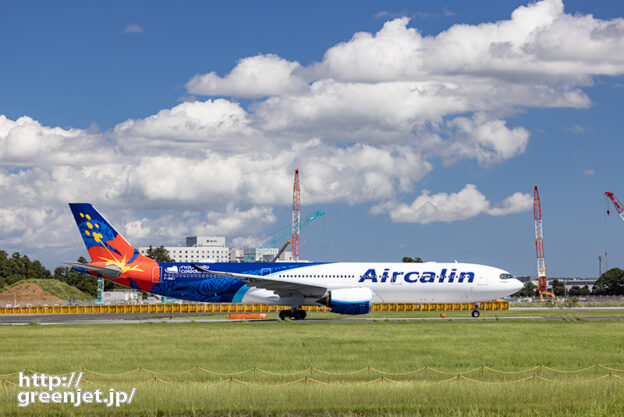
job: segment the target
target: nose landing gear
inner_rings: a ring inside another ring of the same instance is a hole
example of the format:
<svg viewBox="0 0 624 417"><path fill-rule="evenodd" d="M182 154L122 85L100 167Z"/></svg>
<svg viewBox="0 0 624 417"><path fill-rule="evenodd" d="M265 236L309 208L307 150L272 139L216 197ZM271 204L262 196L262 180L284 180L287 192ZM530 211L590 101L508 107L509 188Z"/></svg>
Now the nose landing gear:
<svg viewBox="0 0 624 417"><path fill-rule="evenodd" d="M279 318L282 320L286 320L286 318L288 318L296 320L304 320L306 317L306 311L302 309L294 309L294 308L290 310L281 310L279 313Z"/></svg>
<svg viewBox="0 0 624 417"><path fill-rule="evenodd" d="M479 307L480 307L478 303L475 303L474 308L471 313L471 316L474 318L478 318L480 316Z"/></svg>

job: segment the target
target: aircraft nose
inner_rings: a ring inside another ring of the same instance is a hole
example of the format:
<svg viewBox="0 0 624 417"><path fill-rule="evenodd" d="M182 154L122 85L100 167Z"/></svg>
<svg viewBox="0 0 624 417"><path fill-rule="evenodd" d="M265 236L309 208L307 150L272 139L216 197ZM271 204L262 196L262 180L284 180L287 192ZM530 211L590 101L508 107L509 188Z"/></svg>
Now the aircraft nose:
<svg viewBox="0 0 624 417"><path fill-rule="evenodd" d="M520 280L513 278L511 284L514 289L514 292L516 292L524 288L524 285Z"/></svg>

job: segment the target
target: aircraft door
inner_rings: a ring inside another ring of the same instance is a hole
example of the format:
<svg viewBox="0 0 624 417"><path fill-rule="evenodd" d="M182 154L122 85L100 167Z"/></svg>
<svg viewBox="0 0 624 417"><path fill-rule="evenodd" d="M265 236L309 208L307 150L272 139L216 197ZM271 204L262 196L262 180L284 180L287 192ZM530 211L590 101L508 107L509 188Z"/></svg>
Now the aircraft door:
<svg viewBox="0 0 624 417"><path fill-rule="evenodd" d="M479 276L478 279L478 285L480 286L484 286L488 285L488 281L487 277L483 276Z"/></svg>
<svg viewBox="0 0 624 417"><path fill-rule="evenodd" d="M271 268L262 268L261 271L261 275L263 276L270 275L271 271Z"/></svg>
<svg viewBox="0 0 624 417"><path fill-rule="evenodd" d="M160 272L160 268L158 267L153 267L152 274L152 281L153 283L157 283L159 280Z"/></svg>

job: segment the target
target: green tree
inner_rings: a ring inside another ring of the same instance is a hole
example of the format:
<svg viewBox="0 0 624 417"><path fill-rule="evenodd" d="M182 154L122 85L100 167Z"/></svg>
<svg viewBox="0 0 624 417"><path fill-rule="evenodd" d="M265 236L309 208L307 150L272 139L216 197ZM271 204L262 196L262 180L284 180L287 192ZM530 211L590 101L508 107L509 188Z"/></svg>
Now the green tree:
<svg viewBox="0 0 624 417"><path fill-rule="evenodd" d="M566 294L566 289L564 283L559 280L555 279L554 281L553 279L552 285L553 293L557 296L565 296Z"/></svg>
<svg viewBox="0 0 624 417"><path fill-rule="evenodd" d="M603 273L595 283L592 292L593 295L624 295L624 271L618 268L614 268Z"/></svg>
<svg viewBox="0 0 624 417"><path fill-rule="evenodd" d="M54 274L54 278L73 286L79 289L85 293L95 297L97 296L97 277L81 273L76 271L70 267L66 267L60 266L55 269ZM104 290L109 291L115 289L122 289L126 287L112 282L108 280L104 280ZM84 263L89 262L82 256L77 259L77 262Z"/></svg>
<svg viewBox="0 0 624 417"><path fill-rule="evenodd" d="M575 285L571 287L570 288L568 291L568 295L571 296L577 296L581 295L581 287L577 286L579 285Z"/></svg>
<svg viewBox="0 0 624 417"><path fill-rule="evenodd" d="M161 245L160 247L154 248L150 245L146 253L146 256L155 260L158 262L175 262L169 255L169 253L165 247Z"/></svg>
<svg viewBox="0 0 624 417"><path fill-rule="evenodd" d="M529 281L525 284L524 288L523 288L516 293L511 296L522 297L531 297L536 296L537 289L536 285Z"/></svg>
<svg viewBox="0 0 624 417"><path fill-rule="evenodd" d="M415 258L409 257L403 257L402 260L402 262L407 263L423 263L424 261L419 257L413 257Z"/></svg>
<svg viewBox="0 0 624 417"><path fill-rule="evenodd" d="M59 280L73 286L94 297L97 295L97 279L78 272L69 267L57 267L54 272L54 277ZM83 263L87 262L84 257L79 257L76 261Z"/></svg>
<svg viewBox="0 0 624 417"><path fill-rule="evenodd" d="M581 288L581 294L579 295L586 296L587 296L591 294L591 290L589 289L588 285L586 285Z"/></svg>
<svg viewBox="0 0 624 417"><path fill-rule="evenodd" d="M9 257L5 251L0 250L0 288L29 278L50 279L57 279L75 287L88 294L96 297L97 289L97 278L77 272L71 268L62 266L57 267L52 275L38 260L31 261L29 257L16 252ZM105 290L124 287L105 280ZM84 257L79 257L77 262L88 262Z"/></svg>
<svg viewBox="0 0 624 417"><path fill-rule="evenodd" d="M6 252L2 250L0 250L0 288L4 287L6 283L6 277L8 277L9 273L9 263L8 256Z"/></svg>
<svg viewBox="0 0 624 417"><path fill-rule="evenodd" d="M12 284L25 279L34 278L44 279L51 278L50 272L37 260L33 261L32 262L28 256L23 256L18 252L14 252L9 258L5 251L0 251L0 287Z"/></svg>
<svg viewBox="0 0 624 417"><path fill-rule="evenodd" d="M568 292L568 295L573 296L585 296L590 295L591 292L588 286L589 285L586 285L582 288L576 285L570 288Z"/></svg>

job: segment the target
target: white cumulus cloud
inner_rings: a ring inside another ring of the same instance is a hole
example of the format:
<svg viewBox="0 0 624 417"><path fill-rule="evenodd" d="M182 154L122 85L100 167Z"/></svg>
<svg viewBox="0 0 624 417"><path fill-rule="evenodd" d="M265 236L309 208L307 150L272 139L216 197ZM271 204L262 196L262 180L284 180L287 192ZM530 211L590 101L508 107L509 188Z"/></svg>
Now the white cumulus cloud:
<svg viewBox="0 0 624 417"><path fill-rule="evenodd" d="M112 154L107 150L101 151L102 137L80 129L65 129L58 127L49 127L43 126L37 121L27 116L23 116L14 121L9 119L4 115L0 114L0 165L28 166L34 163L40 165L52 164L83 165L100 162Z"/></svg>
<svg viewBox="0 0 624 417"><path fill-rule="evenodd" d="M156 235L162 242L177 240L186 233L228 234L235 238L252 235L276 220L272 210L291 201L293 170L299 168L302 174L302 191L306 204L371 204L373 213L386 213L393 221L422 223L459 221L483 214L501 216L530 209L530 195L516 192L498 203L491 202L471 183L456 193L413 192L425 177L437 175L446 165L467 163L485 167L500 164L527 151L531 132L512 119L526 109L566 107L582 109L592 104L584 89L594 83L594 77L624 74L624 18L601 20L591 15L567 14L560 0L542 0L517 8L505 19L494 22L455 25L435 35L423 35L405 16L384 22L376 33L358 32L345 41L328 46L320 61L304 65L272 54L242 57L228 74L218 74L209 68L187 81L188 94L211 98L181 102L142 118L127 120L106 131L47 126L25 115L14 120L0 114L0 244L43 246L62 243L69 232L66 202L88 201L120 218L129 236L141 242ZM139 33L144 29L128 25L128 33ZM50 226L59 232L50 236Z"/></svg>
<svg viewBox="0 0 624 417"><path fill-rule="evenodd" d="M307 88L306 82L295 73L300 68L300 64L296 62L291 62L272 54L243 58L226 77L220 77L214 72L194 76L187 84L188 91L192 94L249 97L259 97L304 92Z"/></svg>
<svg viewBox="0 0 624 417"><path fill-rule="evenodd" d="M529 194L517 192L503 200L500 204L487 210L487 214L494 216L501 216L527 211L533 208L534 203L533 198L534 197Z"/></svg>
<svg viewBox="0 0 624 417"><path fill-rule="evenodd" d="M186 144L205 146L218 149L224 149L238 143L243 144L254 131L250 126L250 121L246 112L239 104L222 99L202 101L184 102L170 109L164 109L155 114L145 118L135 120L131 119L117 125L113 130L113 136L121 146L130 150L146 147L170 147L175 143L182 147Z"/></svg>
<svg viewBox="0 0 624 417"><path fill-rule="evenodd" d="M469 158L475 159L482 165L486 166L506 160L524 152L528 144L529 132L522 127L508 128L504 120L489 120L483 113L477 113L472 118L458 117L448 121L446 125L452 131L451 135L453 139L447 146L443 148L442 155L449 160L455 160Z"/></svg>
<svg viewBox="0 0 624 417"><path fill-rule="evenodd" d="M623 19L600 20L591 15L567 14L561 0L544 0L516 8L509 18L494 22L455 25L435 35L425 36L404 17L389 20L375 33L357 32L348 40L329 47L320 61L305 66L271 54L243 58L229 73L221 76L213 72L195 75L187 84L188 93L203 95L223 95L256 99L245 114L251 125L266 136L308 140L312 137L321 138L323 142L349 145L359 143L377 146L384 144L418 146L423 157L440 156L452 163L471 158L484 167L497 164L524 152L528 146L529 132L521 126L515 126L506 119L523 109L560 107L587 108L592 102L582 88L592 84L594 76L624 74ZM436 139L444 138L441 150Z"/></svg>
<svg viewBox="0 0 624 417"><path fill-rule="evenodd" d="M374 214L387 213L394 222L427 224L435 222L451 222L469 219L482 214L488 214L494 216L500 216L529 210L532 206L533 202L530 195L517 192L503 200L500 204L494 205L472 184L467 184L463 189L455 193L445 193L431 194L427 189L410 204L395 202L391 201L374 206L370 211Z"/></svg>

